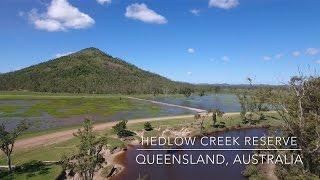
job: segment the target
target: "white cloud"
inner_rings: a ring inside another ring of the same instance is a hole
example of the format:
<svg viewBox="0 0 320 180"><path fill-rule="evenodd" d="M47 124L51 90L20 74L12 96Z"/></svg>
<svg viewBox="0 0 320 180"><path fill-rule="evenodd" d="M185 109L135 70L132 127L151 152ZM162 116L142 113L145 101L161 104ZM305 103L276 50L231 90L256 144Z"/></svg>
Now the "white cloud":
<svg viewBox="0 0 320 180"><path fill-rule="evenodd" d="M77 8L73 6L66 0L52 0L50 5L48 7L46 12L44 13L39 14L36 9L31 10L29 13L29 19L35 26L38 29L49 31L51 32L56 31L64 31L70 29L76 29L87 28L93 25L95 22L90 16L82 12Z"/></svg>
<svg viewBox="0 0 320 180"><path fill-rule="evenodd" d="M318 60L314 62L317 64L320 64L320 60Z"/></svg>
<svg viewBox="0 0 320 180"><path fill-rule="evenodd" d="M228 56L224 56L221 58L224 63L226 63L230 61L230 58Z"/></svg>
<svg viewBox="0 0 320 180"><path fill-rule="evenodd" d="M191 9L189 12L197 16L199 15L200 11L200 9Z"/></svg>
<svg viewBox="0 0 320 180"><path fill-rule="evenodd" d="M187 51L189 53L195 53L195 49L192 48L188 48Z"/></svg>
<svg viewBox="0 0 320 180"><path fill-rule="evenodd" d="M109 4L113 1L111 0L97 0L98 3L102 5L105 4Z"/></svg>
<svg viewBox="0 0 320 180"><path fill-rule="evenodd" d="M55 55L55 58L60 58L58 57L66 56L75 52L71 51L69 52L63 53L59 53Z"/></svg>
<svg viewBox="0 0 320 180"><path fill-rule="evenodd" d="M237 7L239 5L239 1L237 0L210 0L209 3L209 7L215 7L223 9L229 9Z"/></svg>
<svg viewBox="0 0 320 180"><path fill-rule="evenodd" d="M188 75L192 75L192 72L188 71L190 72L187 72Z"/></svg>
<svg viewBox="0 0 320 180"><path fill-rule="evenodd" d="M142 3L141 4L135 3L126 7L126 11L125 15L128 19L129 18L142 21L148 23L162 24L166 24L167 23L167 19L163 16L148 8L146 4Z"/></svg>
<svg viewBox="0 0 320 180"><path fill-rule="evenodd" d="M319 49L313 48L309 48L306 50L306 54L312 56L313 56L319 53Z"/></svg>
<svg viewBox="0 0 320 180"><path fill-rule="evenodd" d="M297 57L301 55L301 52L299 51L296 51L292 52L292 55L295 57Z"/></svg>
<svg viewBox="0 0 320 180"><path fill-rule="evenodd" d="M272 59L272 57L268 56L263 56L263 60L268 61Z"/></svg>
<svg viewBox="0 0 320 180"><path fill-rule="evenodd" d="M284 54L280 53L275 55L275 59L279 59L283 57L283 55Z"/></svg>

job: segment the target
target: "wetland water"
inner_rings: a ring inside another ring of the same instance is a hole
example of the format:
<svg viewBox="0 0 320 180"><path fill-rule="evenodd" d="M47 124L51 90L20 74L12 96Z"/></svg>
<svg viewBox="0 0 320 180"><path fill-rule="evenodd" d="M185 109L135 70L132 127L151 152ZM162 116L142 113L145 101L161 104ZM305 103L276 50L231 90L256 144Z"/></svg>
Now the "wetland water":
<svg viewBox="0 0 320 180"><path fill-rule="evenodd" d="M164 148L155 146L149 147L138 145L140 146L133 146L128 148L128 150L116 157L115 161L126 168L118 175L112 178L112 180L135 180L139 178L142 178L154 180L161 180L165 179L172 180L194 180L199 179L203 180L220 179L238 179L236 180L247 179L240 173L245 169L245 165L237 164L232 164L234 158L237 154L241 156L244 155L248 155L252 153L251 151L190 151L186 152L180 151L173 151L169 152L165 151L138 151L137 148ZM209 164L185 165L180 164L162 165L137 165L135 157L141 153L145 155L173 153L177 154L181 153L191 155L195 157L206 154L223 154L229 163L229 166ZM253 129L234 130L230 131L217 133L212 136L235 137L239 137L242 139L247 136L253 137L254 136L260 137L266 134L268 130L261 128L257 128ZM199 141L192 147L188 146L180 147L186 149L194 149L203 148ZM225 146L221 146L218 148L250 148L249 146L243 147L239 146L235 147Z"/></svg>
<svg viewBox="0 0 320 180"><path fill-rule="evenodd" d="M14 127L21 121L25 119L33 124L31 130L42 130L61 127L78 125L82 123L85 118L89 118L96 122L108 122L129 119L133 119L153 117L169 116L190 114L194 114L195 112L181 108L164 106L165 105L155 105L150 103L133 100L128 100L130 103L130 108L114 107L114 102L98 102L92 105L92 107L84 108L87 101L83 102L70 102L60 105L62 100L56 100L57 102L50 100L0 100L0 123L4 123L8 129L12 129ZM83 114L78 115L75 113L78 113L80 108L82 108L84 112L79 112Z"/></svg>
<svg viewBox="0 0 320 180"><path fill-rule="evenodd" d="M185 106L202 109L207 110L216 108L221 110L225 112L238 112L241 110L236 95L232 94L210 94L203 96L193 95L187 98L183 96L160 96L152 98L148 98L157 101L184 106Z"/></svg>
<svg viewBox="0 0 320 180"><path fill-rule="evenodd" d="M89 118L96 122L109 122L117 120L142 118L166 116L170 116L186 114L195 114L195 111L187 110L182 108L156 104L129 99L124 98L120 101L119 98L109 98L103 99L95 98L55 99L36 98L34 99L0 100L0 123L5 123L8 129L15 127L17 123L25 119L33 123L34 127L30 130L43 130L68 126L72 126L81 124L85 118ZM186 98L182 96L161 96L153 98L148 98L158 101L178 105L191 107L209 110L207 109L218 108L225 112L235 112L240 111L240 106L235 95L229 94L212 94L200 97L196 95Z"/></svg>

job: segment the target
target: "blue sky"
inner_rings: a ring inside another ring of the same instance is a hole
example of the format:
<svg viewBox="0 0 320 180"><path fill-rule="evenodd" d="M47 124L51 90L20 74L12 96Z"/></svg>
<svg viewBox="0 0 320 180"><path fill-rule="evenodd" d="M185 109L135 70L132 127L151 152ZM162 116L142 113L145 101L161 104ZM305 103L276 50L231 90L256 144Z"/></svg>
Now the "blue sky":
<svg viewBox="0 0 320 180"><path fill-rule="evenodd" d="M0 31L0 72L6 72L18 69L51 59L59 55L70 53L88 47L96 47L115 57L119 57L142 68L162 75L174 80L196 83L228 83L233 84L246 83L246 77L253 77L256 83L280 84L287 81L289 77L298 73L298 67L306 74L320 70L320 0L162 0L56 0L1 0L0 5L1 26Z"/></svg>

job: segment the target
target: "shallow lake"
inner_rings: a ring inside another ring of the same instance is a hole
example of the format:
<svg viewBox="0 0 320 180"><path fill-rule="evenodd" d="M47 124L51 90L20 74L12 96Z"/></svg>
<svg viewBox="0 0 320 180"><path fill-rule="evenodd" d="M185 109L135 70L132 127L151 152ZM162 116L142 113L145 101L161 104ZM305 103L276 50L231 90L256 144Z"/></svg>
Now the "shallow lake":
<svg viewBox="0 0 320 180"><path fill-rule="evenodd" d="M221 110L225 112L239 112L240 110L240 105L236 96L237 95L231 94L210 94L203 96L193 95L189 97L179 96L160 96L149 98L150 99L157 101L173 104L184 106L186 106L196 108L207 110L216 108Z"/></svg>
<svg viewBox="0 0 320 180"><path fill-rule="evenodd" d="M165 151L138 151L137 148L163 148L163 146L153 146L149 147L140 145L129 147L127 151L116 157L116 162L124 166L125 168L120 174L112 178L112 180L135 180L139 178L143 178L155 180L161 180L165 179L172 180L192 180L199 179L203 180L220 179L238 179L236 180L247 179L240 173L245 169L245 165L239 164L232 164L234 158L237 154L241 156L244 155L248 155L252 153L251 151L178 151L173 151L169 152ZM206 154L221 154L225 156L225 160L229 162L229 166L222 165L210 164L184 165L180 164L162 165L139 165L136 161L136 156L141 153L145 155L174 153L177 154L186 154L196 157ZM267 133L267 129L258 128L254 129L235 130L224 132L220 132L213 135L213 136L232 137L239 137L242 139L247 136L254 136L261 137ZM191 147L187 145L180 147L186 149L192 149L204 148L197 140L195 145ZM217 148L251 148L248 146L245 147L241 145L236 147L224 146L220 146ZM206 147L211 149L214 147Z"/></svg>
<svg viewBox="0 0 320 180"><path fill-rule="evenodd" d="M181 108L155 104L147 102L133 100L129 100L134 107L123 110L119 109L111 113L102 114L108 111L109 106L114 106L114 102L103 101L93 104L96 106L89 107L88 110L84 109L86 103L95 103L90 100L84 99L82 100L77 100L69 102L64 102L64 100L56 100L54 101L46 99L24 100L25 99L17 100L0 100L0 123L4 123L8 129L12 129L14 127L22 120L26 119L34 124L34 127L30 130L42 130L61 127L78 125L82 123L85 118L88 118L96 122L107 122L128 119L147 118L151 117L170 116L186 114L195 114L195 112L193 111ZM235 95L231 94L209 94L201 97L197 95L194 95L187 98L183 96L161 96L149 98L157 101L184 106L192 107L206 110L214 108L218 108L225 112L235 112L240 111L240 106ZM13 112L9 113L3 113L1 107L13 108ZM89 113L83 113L80 115L72 115L72 113L76 114L79 109L87 111ZM67 114L68 116L64 117L54 116L56 114ZM73 106L78 107L78 108L69 109ZM98 108L99 113L95 112Z"/></svg>

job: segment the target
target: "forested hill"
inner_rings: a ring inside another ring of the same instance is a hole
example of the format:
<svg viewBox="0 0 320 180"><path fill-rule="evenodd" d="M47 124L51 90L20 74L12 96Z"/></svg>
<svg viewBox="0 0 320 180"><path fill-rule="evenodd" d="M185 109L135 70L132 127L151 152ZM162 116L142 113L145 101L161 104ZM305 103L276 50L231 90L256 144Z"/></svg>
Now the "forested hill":
<svg viewBox="0 0 320 180"><path fill-rule="evenodd" d="M159 93L164 91L171 92L177 92L186 87L192 87L194 86L186 83L175 82L161 76L141 69L120 59L111 56L95 48L87 48L75 53L55 59L35 65L16 71L3 74L0 75L0 90L4 91L17 90L24 90L40 92L56 92L79 93L152 93L160 91Z"/></svg>

